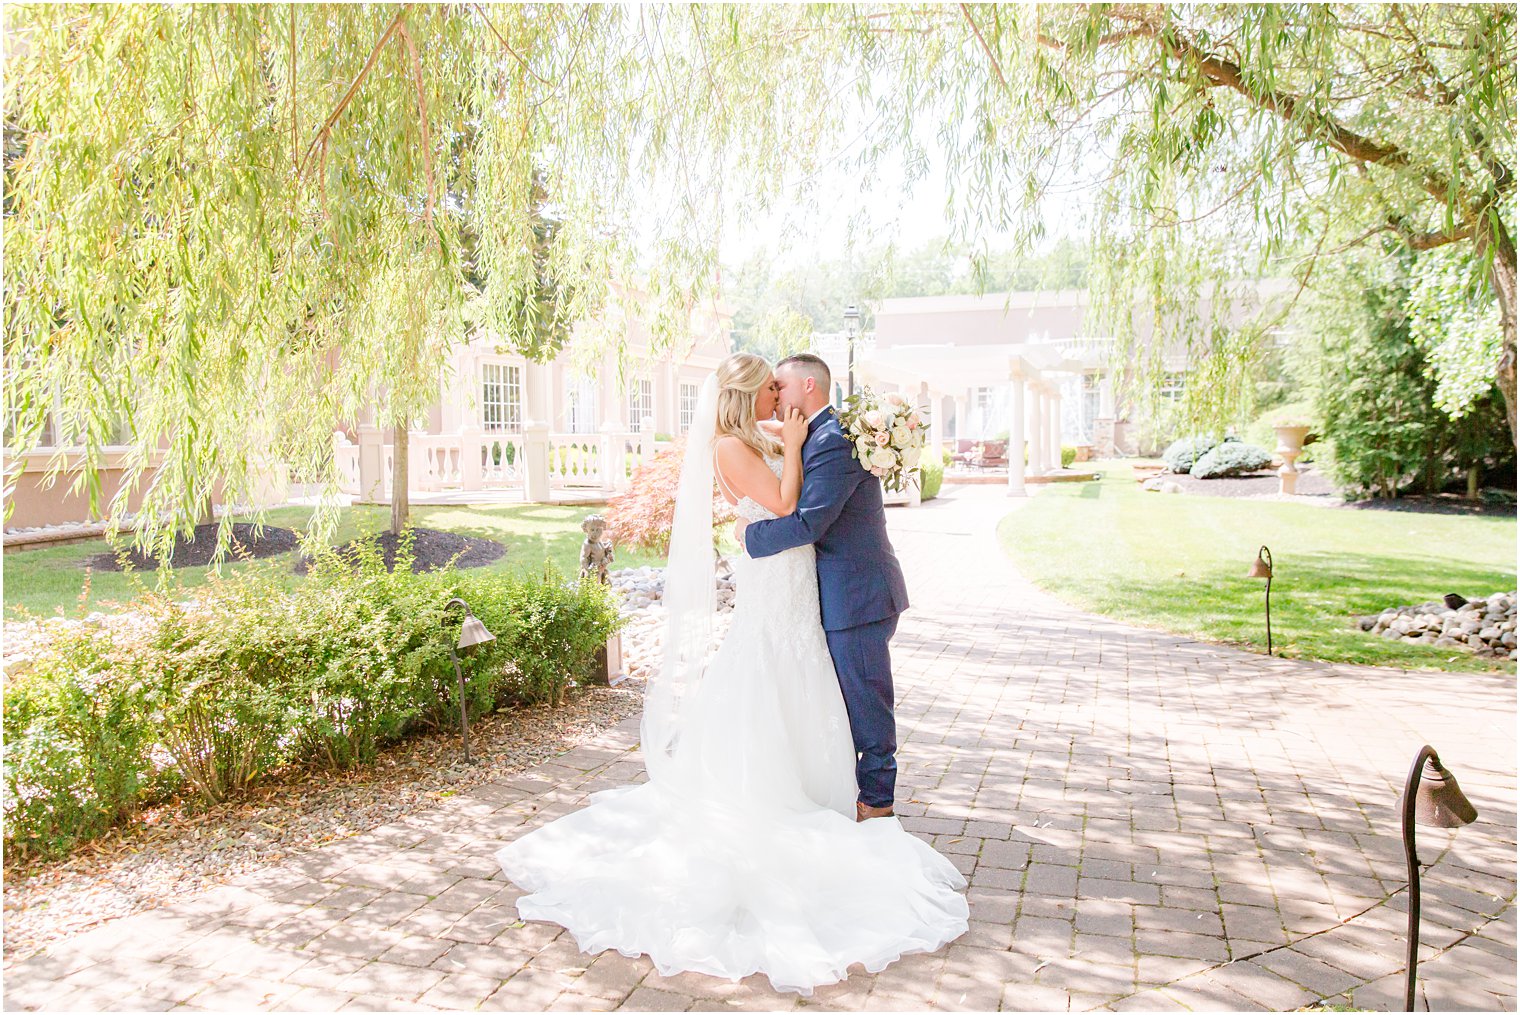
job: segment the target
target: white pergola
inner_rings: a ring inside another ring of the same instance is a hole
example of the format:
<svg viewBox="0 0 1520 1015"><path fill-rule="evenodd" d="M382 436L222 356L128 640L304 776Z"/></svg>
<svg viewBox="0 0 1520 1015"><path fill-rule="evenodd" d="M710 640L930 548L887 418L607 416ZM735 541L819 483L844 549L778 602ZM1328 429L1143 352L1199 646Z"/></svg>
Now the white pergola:
<svg viewBox="0 0 1520 1015"><path fill-rule="evenodd" d="M1093 365L1070 357L1058 342L1020 343L975 345L931 344L878 347L856 357L855 373L864 383L889 384L937 408L945 395L955 396L959 420L967 418L966 391L1006 384L1008 388L1008 495L1025 495L1024 447L1028 445L1028 475L1041 476L1060 467L1060 424L1061 396L1056 374L1082 373ZM930 446L940 446L944 436L941 412L931 413Z"/></svg>

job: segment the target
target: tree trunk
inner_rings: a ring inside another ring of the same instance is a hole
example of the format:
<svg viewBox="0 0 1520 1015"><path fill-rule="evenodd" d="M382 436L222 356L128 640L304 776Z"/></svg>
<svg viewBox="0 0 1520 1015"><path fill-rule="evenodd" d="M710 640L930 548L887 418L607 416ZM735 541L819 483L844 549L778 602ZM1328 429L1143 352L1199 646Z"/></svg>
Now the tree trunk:
<svg viewBox="0 0 1520 1015"><path fill-rule="evenodd" d="M408 523L409 515L408 429L404 425L393 428L393 464L391 510L391 532L399 536Z"/></svg>
<svg viewBox="0 0 1520 1015"><path fill-rule="evenodd" d="M1516 249L1513 240L1496 216L1484 215L1478 236L1479 254L1483 253L1485 247L1492 245L1490 281L1495 293L1501 314L1502 351L1496 371L1496 379L1504 400L1507 418L1511 431L1512 441L1520 449L1520 437L1516 434Z"/></svg>
<svg viewBox="0 0 1520 1015"><path fill-rule="evenodd" d="M1479 490L1480 474L1481 470L1479 465L1475 464L1470 466L1467 471L1467 491L1466 496L1468 500L1476 500L1479 495Z"/></svg>

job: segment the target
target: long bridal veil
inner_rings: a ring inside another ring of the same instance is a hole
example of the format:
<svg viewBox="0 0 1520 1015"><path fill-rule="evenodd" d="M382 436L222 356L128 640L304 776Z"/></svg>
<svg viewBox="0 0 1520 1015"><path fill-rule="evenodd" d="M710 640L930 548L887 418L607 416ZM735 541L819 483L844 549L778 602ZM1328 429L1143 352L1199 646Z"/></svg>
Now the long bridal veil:
<svg viewBox="0 0 1520 1015"><path fill-rule="evenodd" d="M661 667L646 689L641 726L642 748L651 782L668 778L681 729L683 710L702 678L712 647L716 606L713 519L714 474L713 447L716 425L718 383L716 373L709 375L701 389L688 432L669 543L663 599L667 613Z"/></svg>

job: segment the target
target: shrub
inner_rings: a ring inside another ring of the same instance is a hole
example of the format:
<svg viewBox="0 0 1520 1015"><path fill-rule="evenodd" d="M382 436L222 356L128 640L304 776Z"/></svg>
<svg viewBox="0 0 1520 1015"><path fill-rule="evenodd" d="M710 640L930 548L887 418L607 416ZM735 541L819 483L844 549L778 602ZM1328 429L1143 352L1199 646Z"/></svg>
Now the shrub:
<svg viewBox="0 0 1520 1015"><path fill-rule="evenodd" d="M20 856L61 854L78 841L97 835L135 812L142 791L154 780L149 753L152 741L139 686L133 675L111 666L111 633L84 627L55 638L30 669L9 682L4 697L4 807L6 848Z"/></svg>
<svg viewBox="0 0 1520 1015"><path fill-rule="evenodd" d="M469 707L477 713L504 702L562 702L572 685L589 674L596 652L620 622L610 590L593 580L567 582L549 567L540 577L484 572L463 577L451 568L417 575L410 569L410 539L402 539L395 571L388 571L374 542L361 543L352 555L321 554L296 590L285 591L264 566L251 565L224 579L211 574L189 602L176 602L169 593L144 593L132 605L139 619L135 630L86 628L54 639L30 669L9 679L3 706L6 843L19 854L60 852L131 815L145 795L177 779L204 801L224 800L279 765L301 763L343 768L372 761L383 744L419 726L457 723L458 695L450 654L463 615L444 606L457 593L497 637L461 661ZM150 761L157 750L172 762L160 773Z"/></svg>
<svg viewBox="0 0 1520 1015"><path fill-rule="evenodd" d="M925 501L930 500L937 496L942 486L945 470L943 464L932 462L922 462L920 469L920 483L921 499Z"/></svg>
<svg viewBox="0 0 1520 1015"><path fill-rule="evenodd" d="M1205 435L1196 435L1189 437L1184 437L1173 442L1163 451L1161 456L1169 472L1178 473L1189 473L1195 463L1215 446L1217 442Z"/></svg>
<svg viewBox="0 0 1520 1015"><path fill-rule="evenodd" d="M373 761L380 745L401 735L414 718L426 713L433 719L450 698L457 699L448 649L457 629L445 630L444 580L453 566L423 576L413 573L411 532L399 541L394 571L388 571L375 542L361 541L348 561L331 552L323 555L290 601L294 641L305 664L289 683L295 693L299 757L340 769Z"/></svg>
<svg viewBox="0 0 1520 1015"><path fill-rule="evenodd" d="M497 638L470 659L472 670L484 677L498 703L561 704L572 686L590 675L597 652L621 623L610 588L591 578L567 581L547 563L542 576L526 577L495 573L460 578L458 592Z"/></svg>
<svg viewBox="0 0 1520 1015"><path fill-rule="evenodd" d="M942 466L948 468L954 460L952 453L949 449L942 446L941 451Z"/></svg>
<svg viewBox="0 0 1520 1015"><path fill-rule="evenodd" d="M1061 468L1068 468L1076 461L1077 450L1074 446L1062 445L1060 452Z"/></svg>
<svg viewBox="0 0 1520 1015"><path fill-rule="evenodd" d="M188 608L159 593L145 596L135 604L149 621L149 634L121 660L142 682L147 715L156 737L189 787L205 801L220 801L285 760L291 748L291 673L302 663L268 642L282 638L280 626L270 608L280 602L281 594L244 571L232 579L211 578Z"/></svg>
<svg viewBox="0 0 1520 1015"><path fill-rule="evenodd" d="M1220 444L1198 459L1192 467L1191 474L1194 478L1206 479L1227 477L1260 470L1270 464L1272 455L1260 447L1232 440Z"/></svg>
<svg viewBox="0 0 1520 1015"><path fill-rule="evenodd" d="M668 551L670 531L674 522L675 502L686 442L683 437L655 455L651 462L637 469L631 478L629 490L610 501L605 513L611 538L618 543L635 546L661 555ZM731 506L714 491L714 538L737 517Z"/></svg>

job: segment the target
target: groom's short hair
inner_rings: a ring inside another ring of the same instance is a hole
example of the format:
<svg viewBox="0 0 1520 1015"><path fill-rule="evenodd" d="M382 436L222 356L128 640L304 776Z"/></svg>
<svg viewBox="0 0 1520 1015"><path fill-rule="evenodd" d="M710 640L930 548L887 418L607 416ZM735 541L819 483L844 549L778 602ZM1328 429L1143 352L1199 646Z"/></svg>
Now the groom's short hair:
<svg viewBox="0 0 1520 1015"><path fill-rule="evenodd" d="M831 372L826 362L819 356L809 353L799 353L784 358L777 365L778 370L784 367L790 367L813 378L818 388L827 394L831 381Z"/></svg>

